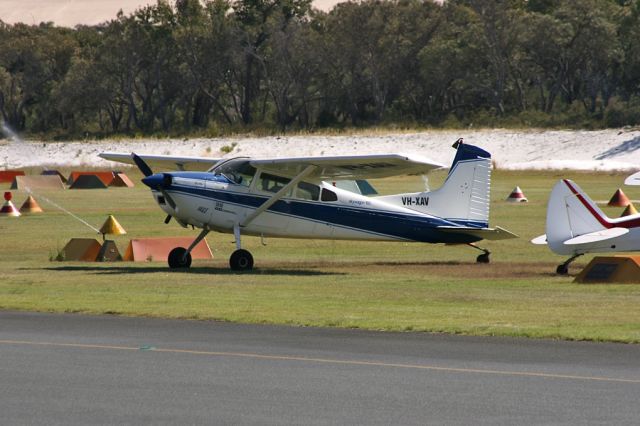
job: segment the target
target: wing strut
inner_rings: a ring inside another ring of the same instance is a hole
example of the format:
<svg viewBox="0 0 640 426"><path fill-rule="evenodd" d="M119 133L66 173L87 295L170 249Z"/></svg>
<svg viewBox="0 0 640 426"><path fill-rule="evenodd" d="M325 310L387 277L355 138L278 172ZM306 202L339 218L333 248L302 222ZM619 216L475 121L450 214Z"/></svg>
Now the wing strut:
<svg viewBox="0 0 640 426"><path fill-rule="evenodd" d="M309 165L301 172L297 175L286 185L276 193L268 199L258 208L254 212L248 216L240 223L240 227L246 227L261 214L284 196L290 189L296 185L303 179L315 170L318 167L314 165Z"/></svg>

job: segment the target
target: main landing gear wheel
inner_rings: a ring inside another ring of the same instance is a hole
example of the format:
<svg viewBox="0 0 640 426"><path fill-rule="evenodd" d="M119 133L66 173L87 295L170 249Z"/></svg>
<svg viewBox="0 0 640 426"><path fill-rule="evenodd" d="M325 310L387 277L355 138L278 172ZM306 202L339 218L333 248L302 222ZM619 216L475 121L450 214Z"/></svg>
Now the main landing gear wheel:
<svg viewBox="0 0 640 426"><path fill-rule="evenodd" d="M187 253L187 249L181 247L177 247L172 249L168 256L168 264L171 269L184 268L190 268L192 261L191 253Z"/></svg>
<svg viewBox="0 0 640 426"><path fill-rule="evenodd" d="M243 271L252 270L254 262L253 257L249 251L242 249L238 249L232 253L229 263L232 270L237 271Z"/></svg>

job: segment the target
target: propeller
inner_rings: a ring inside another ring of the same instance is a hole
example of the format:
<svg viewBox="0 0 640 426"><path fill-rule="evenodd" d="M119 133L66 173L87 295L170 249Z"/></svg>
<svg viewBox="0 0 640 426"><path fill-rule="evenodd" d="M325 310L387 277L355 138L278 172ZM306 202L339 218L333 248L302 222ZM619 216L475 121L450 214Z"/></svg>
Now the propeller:
<svg viewBox="0 0 640 426"><path fill-rule="evenodd" d="M131 156L134 162L146 178L154 174L153 173L151 169L146 163L144 160L134 153L132 153Z"/></svg>
<svg viewBox="0 0 640 426"><path fill-rule="evenodd" d="M147 185L159 191L173 210L177 210L175 201L173 199L167 192L165 188L171 185L172 181L172 178L170 174L155 175L147 163L140 157L134 153L130 154L136 165L145 177L142 181ZM166 225L170 221L172 216L168 215L164 222Z"/></svg>

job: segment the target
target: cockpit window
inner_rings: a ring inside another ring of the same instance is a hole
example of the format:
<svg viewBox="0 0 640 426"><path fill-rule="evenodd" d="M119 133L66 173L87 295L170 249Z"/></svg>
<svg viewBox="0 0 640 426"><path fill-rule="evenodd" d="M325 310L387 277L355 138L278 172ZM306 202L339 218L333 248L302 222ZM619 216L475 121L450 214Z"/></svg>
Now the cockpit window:
<svg viewBox="0 0 640 426"><path fill-rule="evenodd" d="M215 175L222 175L234 183L249 187L256 173L256 169L252 166L251 166L249 161L243 158L244 159L233 159L219 165L211 170Z"/></svg>

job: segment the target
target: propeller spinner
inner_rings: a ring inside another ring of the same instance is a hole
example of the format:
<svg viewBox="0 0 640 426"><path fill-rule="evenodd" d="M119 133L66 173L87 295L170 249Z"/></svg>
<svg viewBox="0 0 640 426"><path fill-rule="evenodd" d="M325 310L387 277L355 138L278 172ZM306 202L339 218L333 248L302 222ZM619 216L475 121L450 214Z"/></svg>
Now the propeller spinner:
<svg viewBox="0 0 640 426"><path fill-rule="evenodd" d="M151 188L159 191L173 210L177 210L175 200L167 193L166 188L170 186L172 182L171 175L160 173L154 174L152 170L146 162L140 157L134 153L130 154L136 165L145 177L142 180L143 183ZM172 216L168 215L164 222L168 224Z"/></svg>

